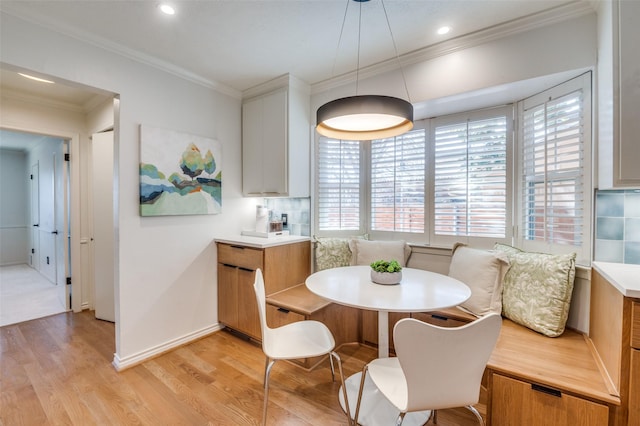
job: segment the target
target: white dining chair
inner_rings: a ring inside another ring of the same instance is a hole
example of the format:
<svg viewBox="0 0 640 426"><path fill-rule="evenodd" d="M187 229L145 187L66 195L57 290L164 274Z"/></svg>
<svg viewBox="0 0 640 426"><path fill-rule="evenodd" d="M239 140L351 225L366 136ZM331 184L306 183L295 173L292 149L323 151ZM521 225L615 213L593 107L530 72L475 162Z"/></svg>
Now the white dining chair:
<svg viewBox="0 0 640 426"><path fill-rule="evenodd" d="M285 360L306 358L329 355L331 367L332 380L335 380L333 359L337 360L344 395L346 398L346 389L344 385L344 378L341 360L335 350L335 341L331 332L324 323L313 320L303 320L275 328L268 327L266 319L266 299L263 275L260 269L257 269L254 285L260 320L262 336L262 349L266 356L264 382L263 425L266 425L268 400L269 380L271 369L277 360ZM349 425L351 425L351 418L348 403L345 409Z"/></svg>
<svg viewBox="0 0 640 426"><path fill-rule="evenodd" d="M407 413L415 412L432 411L427 415L437 421L436 410L459 407L467 407L476 417L481 425L485 425L482 417L473 406L478 403L482 377L487 363L499 336L502 322L500 314L492 313L461 327L441 327L410 318L406 318L397 322L394 328L394 343L397 357L375 359L366 365L363 370L355 413L355 422L357 423L360 413L362 399L368 397L363 391L367 374L377 389L399 412L395 425L401 425Z"/></svg>

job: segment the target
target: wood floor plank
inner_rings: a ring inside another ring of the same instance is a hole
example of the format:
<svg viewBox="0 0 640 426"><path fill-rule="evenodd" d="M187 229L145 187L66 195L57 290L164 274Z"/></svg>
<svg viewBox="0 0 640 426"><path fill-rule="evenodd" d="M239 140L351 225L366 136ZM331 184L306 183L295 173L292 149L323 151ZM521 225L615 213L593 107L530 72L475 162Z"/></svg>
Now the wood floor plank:
<svg viewBox="0 0 640 426"><path fill-rule="evenodd" d="M95 319L92 312L87 311L80 313L66 313L0 328L0 425L131 425L260 425L262 418L264 355L258 344L223 330L147 361L122 372L116 372L111 363L115 349L114 324ZM324 362L312 371L307 371L289 362L280 361L273 367L268 410L268 424L282 426L347 425L346 417L338 404L339 377L332 383L329 362ZM338 350L346 376L359 372L365 364L376 356L377 349L359 345L346 345ZM466 409L439 411L438 426L474 426L478 423Z"/></svg>

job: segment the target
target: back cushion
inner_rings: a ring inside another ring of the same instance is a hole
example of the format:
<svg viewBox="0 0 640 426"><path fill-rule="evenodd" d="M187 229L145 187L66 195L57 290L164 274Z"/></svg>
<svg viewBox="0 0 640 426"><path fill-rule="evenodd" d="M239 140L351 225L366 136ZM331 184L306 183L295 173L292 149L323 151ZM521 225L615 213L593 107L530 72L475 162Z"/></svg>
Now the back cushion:
<svg viewBox="0 0 640 426"><path fill-rule="evenodd" d="M377 260L397 260L403 268L406 264L411 253L411 248L406 242L401 240L393 241L371 241L359 239L350 239L349 244L352 254L352 260L351 265L368 265Z"/></svg>
<svg viewBox="0 0 640 426"><path fill-rule="evenodd" d="M575 275L575 253L562 255L556 255L544 253L526 252L513 247L501 244L496 244L493 249L504 252L508 255L511 266L505 276L503 292L503 315L513 321L550 337L560 336L564 331L569 311Z"/></svg>
<svg viewBox="0 0 640 426"><path fill-rule="evenodd" d="M471 290L471 297L459 306L477 316L483 316L492 312L500 314L502 310L502 299L503 279L509 264L508 258L505 253L470 248L458 242L454 247L448 275L468 285Z"/></svg>

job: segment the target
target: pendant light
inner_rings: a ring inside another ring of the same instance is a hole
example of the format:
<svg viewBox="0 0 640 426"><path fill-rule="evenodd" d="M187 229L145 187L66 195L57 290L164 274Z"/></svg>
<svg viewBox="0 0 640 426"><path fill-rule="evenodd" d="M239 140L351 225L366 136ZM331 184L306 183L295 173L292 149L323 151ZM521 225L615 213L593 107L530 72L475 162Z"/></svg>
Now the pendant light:
<svg viewBox="0 0 640 426"><path fill-rule="evenodd" d="M358 28L358 62L356 70L356 95L331 101L321 106L317 111L317 130L321 135L336 139L349 140L366 140L386 138L395 136L405 133L413 128L413 107L410 102L400 98L380 95L358 95L359 56L361 27L362 3L370 0L352 0L361 4ZM386 20L395 50L396 58L399 62L398 54L383 0L381 0ZM345 20L343 20L342 30L344 30L346 15L345 10ZM403 72L404 84L408 94Z"/></svg>

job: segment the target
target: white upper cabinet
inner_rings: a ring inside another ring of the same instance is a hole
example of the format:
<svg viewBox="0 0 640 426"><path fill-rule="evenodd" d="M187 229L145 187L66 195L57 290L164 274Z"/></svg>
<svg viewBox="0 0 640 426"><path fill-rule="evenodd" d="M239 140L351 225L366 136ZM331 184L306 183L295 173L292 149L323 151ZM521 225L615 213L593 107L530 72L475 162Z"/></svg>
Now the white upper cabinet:
<svg viewBox="0 0 640 426"><path fill-rule="evenodd" d="M242 132L243 192L244 196L273 196L306 197L310 194L310 110L309 86L288 75L286 75L264 85L251 89L245 93L242 109Z"/></svg>
<svg viewBox="0 0 640 426"><path fill-rule="evenodd" d="M640 187L640 56L637 51L640 40L640 2L633 0L615 0L610 2L600 2L598 12L599 42L598 53L598 189Z"/></svg>

